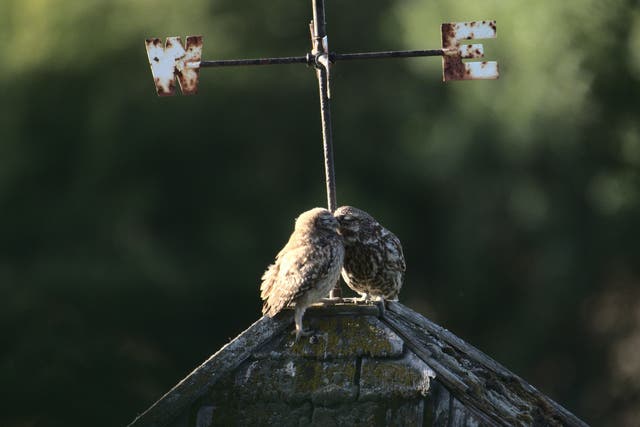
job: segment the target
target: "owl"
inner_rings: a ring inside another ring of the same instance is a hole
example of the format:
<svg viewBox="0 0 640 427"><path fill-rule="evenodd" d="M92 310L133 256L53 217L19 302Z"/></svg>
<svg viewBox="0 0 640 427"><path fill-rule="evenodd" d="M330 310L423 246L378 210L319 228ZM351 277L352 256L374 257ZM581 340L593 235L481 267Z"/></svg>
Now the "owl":
<svg viewBox="0 0 640 427"><path fill-rule="evenodd" d="M295 322L296 340L303 335L307 335L311 332L303 329L302 320L304 312L309 306L325 297L338 281L344 258L345 251L342 237L338 232L339 224L330 211L322 208L315 208L301 214L296 220L294 230L287 243L277 255L274 263L268 267L263 275L260 288L263 304L263 314L272 318L286 306L292 305L296 308L294 316Z"/></svg>
<svg viewBox="0 0 640 427"><path fill-rule="evenodd" d="M399 239L391 232L378 223L371 215L359 209L349 206L343 206L333 212L340 225L340 232L343 236L345 248L345 257L342 272L342 276L347 285L362 296L362 300L379 299L397 299L404 280L404 275L406 268L402 247Z"/></svg>

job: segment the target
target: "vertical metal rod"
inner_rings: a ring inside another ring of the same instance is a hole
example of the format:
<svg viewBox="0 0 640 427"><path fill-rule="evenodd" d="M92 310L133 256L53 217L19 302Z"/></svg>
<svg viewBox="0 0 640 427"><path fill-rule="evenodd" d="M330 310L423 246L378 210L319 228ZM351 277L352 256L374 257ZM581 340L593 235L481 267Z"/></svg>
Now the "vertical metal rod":
<svg viewBox="0 0 640 427"><path fill-rule="evenodd" d="M333 213L336 209L336 190L334 166L333 155L332 132L332 128L330 104L327 91L327 74L325 68L319 68L316 72L318 80L320 96L321 119L322 125L326 184L328 209Z"/></svg>
<svg viewBox="0 0 640 427"><path fill-rule="evenodd" d="M312 0L313 12L314 36L321 40L326 34L326 25L324 5L324 0Z"/></svg>
<svg viewBox="0 0 640 427"><path fill-rule="evenodd" d="M316 72L319 88L321 115L323 138L325 169L328 208L332 213L336 208L336 193L333 150L331 114L329 95L328 81L327 77L328 71L323 65L316 62ZM324 51L323 39L326 35L326 26L324 6L324 0L312 0L313 8L313 50L314 54L330 54ZM326 64L330 64L327 60Z"/></svg>
<svg viewBox="0 0 640 427"><path fill-rule="evenodd" d="M326 33L326 24L325 17L324 0L312 0L313 12L312 37L312 42L313 52L316 57L316 75L318 80L323 140L325 167L325 172L328 208L333 213L336 209L336 191L333 152L331 113L330 106L328 80L330 62L327 57L325 63L327 68L317 61L318 55L323 54L330 55L325 50L323 43ZM340 281L339 280L330 294L330 298L341 298L341 292Z"/></svg>

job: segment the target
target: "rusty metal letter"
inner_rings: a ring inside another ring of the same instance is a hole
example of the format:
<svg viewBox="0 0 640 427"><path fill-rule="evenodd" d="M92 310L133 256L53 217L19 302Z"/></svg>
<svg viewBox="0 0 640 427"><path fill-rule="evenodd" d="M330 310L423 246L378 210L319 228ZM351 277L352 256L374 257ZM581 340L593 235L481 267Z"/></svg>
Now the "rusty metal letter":
<svg viewBox="0 0 640 427"><path fill-rule="evenodd" d="M163 47L161 38L146 39L146 49L158 96L170 96L175 94L175 79L178 78L181 90L184 95L192 95L197 93L202 47L202 36L188 36L186 40L186 47L182 46L181 37L168 37Z"/></svg>
<svg viewBox="0 0 640 427"><path fill-rule="evenodd" d="M472 22L450 23L445 23L441 25L443 56L443 81L458 80L497 79L499 75L497 62L491 61L462 63L462 59L477 58L484 58L484 52L482 44L460 45L461 40L496 38L496 21L473 21Z"/></svg>

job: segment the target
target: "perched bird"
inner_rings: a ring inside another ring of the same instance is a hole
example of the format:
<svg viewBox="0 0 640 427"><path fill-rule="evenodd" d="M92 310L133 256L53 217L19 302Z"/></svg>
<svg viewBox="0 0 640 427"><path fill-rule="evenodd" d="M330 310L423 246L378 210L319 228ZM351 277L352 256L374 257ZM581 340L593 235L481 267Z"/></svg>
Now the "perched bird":
<svg viewBox="0 0 640 427"><path fill-rule="evenodd" d="M362 300L377 299L397 299L404 280L404 274L406 267L402 247L399 239L391 232L378 223L371 215L359 209L349 206L342 206L333 213L340 225L340 232L343 236L345 247L345 257L342 272L342 277L349 287L362 296Z"/></svg>
<svg viewBox="0 0 640 427"><path fill-rule="evenodd" d="M325 297L338 281L344 258L344 248L343 239L338 233L339 224L330 211L322 208L315 208L301 214L296 220L294 230L288 242L276 257L274 264L269 266L262 277L261 289L261 297L264 302L262 314L273 317L286 306L293 304L295 309L296 340L302 335L307 335L311 332L303 329L302 320L304 312L309 306Z"/></svg>

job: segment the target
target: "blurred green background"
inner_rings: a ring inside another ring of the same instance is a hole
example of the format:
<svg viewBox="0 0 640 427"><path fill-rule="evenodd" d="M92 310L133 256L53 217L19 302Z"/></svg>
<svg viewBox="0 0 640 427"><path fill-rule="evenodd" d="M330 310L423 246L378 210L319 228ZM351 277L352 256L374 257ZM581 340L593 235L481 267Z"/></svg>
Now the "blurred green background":
<svg viewBox="0 0 640 427"><path fill-rule="evenodd" d="M204 35L204 59L300 55L307 53L310 1L154 0L5 0L0 3L0 378L3 390L0 426L123 426L260 315L259 277L289 236L297 213L325 203L319 112L315 74L303 65L202 70L199 96L157 98L143 44L146 37ZM640 425L640 11L635 1L470 1L385 0L326 2L330 48L337 52L438 48L440 22L496 18L499 39L483 41L488 60L498 60L502 77L497 81L442 83L440 58L338 63L333 70L333 119L339 204L351 204L369 211L403 240L408 267L402 301L468 340L593 425Z"/></svg>

